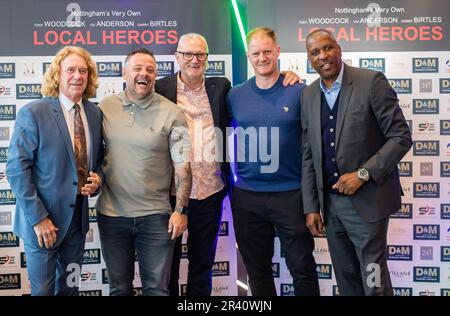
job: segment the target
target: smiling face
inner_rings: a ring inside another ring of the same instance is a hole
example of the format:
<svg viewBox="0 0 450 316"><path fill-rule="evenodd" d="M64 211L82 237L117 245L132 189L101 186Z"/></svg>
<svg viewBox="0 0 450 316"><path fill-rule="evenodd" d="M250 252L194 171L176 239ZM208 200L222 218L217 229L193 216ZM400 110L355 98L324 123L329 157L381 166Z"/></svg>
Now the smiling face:
<svg viewBox="0 0 450 316"><path fill-rule="evenodd" d="M311 65L321 77L325 84L334 83L340 72L342 65L342 52L340 47L337 43L335 39L325 32L320 32L308 39L306 45L308 60L310 61Z"/></svg>
<svg viewBox="0 0 450 316"><path fill-rule="evenodd" d="M126 91L127 95L130 100L141 100L147 98L153 92L155 80L157 76L157 68L155 59L151 55L140 53L138 53L130 57L124 68L123 74L123 78L126 82Z"/></svg>
<svg viewBox="0 0 450 316"><path fill-rule="evenodd" d="M88 76L89 74L88 67L84 58L74 54L69 55L60 62L59 88L59 92L66 96L70 100L75 103L80 101L86 88L88 81Z"/></svg>
<svg viewBox="0 0 450 316"><path fill-rule="evenodd" d="M249 42L247 56L253 67L255 72L255 76L269 77L273 75L278 73L278 60L280 53L280 48L274 40L270 36L259 34L254 34Z"/></svg>
<svg viewBox="0 0 450 316"><path fill-rule="evenodd" d="M207 59L201 61L195 56L189 61L185 60L182 53L177 52L175 55L177 62L180 67L181 77L185 83L202 81L206 68L207 63ZM180 40L178 46L177 51L181 52L190 53L208 53L207 45L203 39L199 37L185 37Z"/></svg>

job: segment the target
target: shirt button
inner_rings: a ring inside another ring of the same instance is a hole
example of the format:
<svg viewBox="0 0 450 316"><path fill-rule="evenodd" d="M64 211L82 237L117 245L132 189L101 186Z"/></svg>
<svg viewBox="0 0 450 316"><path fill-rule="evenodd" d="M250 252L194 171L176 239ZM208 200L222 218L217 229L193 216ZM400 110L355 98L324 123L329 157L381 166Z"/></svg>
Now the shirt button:
<svg viewBox="0 0 450 316"><path fill-rule="evenodd" d="M338 173L335 172L333 175L336 177L338 176Z"/></svg>
<svg viewBox="0 0 450 316"><path fill-rule="evenodd" d="M334 129L332 128L330 128L330 132L333 133L334 131Z"/></svg>
<svg viewBox="0 0 450 316"><path fill-rule="evenodd" d="M334 148L334 142L333 142L330 144L332 148L333 146Z"/></svg>
<svg viewBox="0 0 450 316"><path fill-rule="evenodd" d="M333 119L335 118L331 115L330 114L329 119L333 120L331 119Z"/></svg>
<svg viewBox="0 0 450 316"><path fill-rule="evenodd" d="M331 160L334 162L337 160L333 157Z"/></svg>

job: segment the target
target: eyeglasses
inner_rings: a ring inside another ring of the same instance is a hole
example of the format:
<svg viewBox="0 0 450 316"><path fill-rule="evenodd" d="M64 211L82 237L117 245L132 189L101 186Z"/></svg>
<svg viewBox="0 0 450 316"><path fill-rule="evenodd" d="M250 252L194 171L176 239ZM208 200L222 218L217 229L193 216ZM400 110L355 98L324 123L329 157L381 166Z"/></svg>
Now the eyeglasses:
<svg viewBox="0 0 450 316"><path fill-rule="evenodd" d="M208 53L199 53L185 52L177 51L177 53L179 53L183 55L184 60L189 61L190 61L196 56L198 61L203 61L207 59L208 55Z"/></svg>

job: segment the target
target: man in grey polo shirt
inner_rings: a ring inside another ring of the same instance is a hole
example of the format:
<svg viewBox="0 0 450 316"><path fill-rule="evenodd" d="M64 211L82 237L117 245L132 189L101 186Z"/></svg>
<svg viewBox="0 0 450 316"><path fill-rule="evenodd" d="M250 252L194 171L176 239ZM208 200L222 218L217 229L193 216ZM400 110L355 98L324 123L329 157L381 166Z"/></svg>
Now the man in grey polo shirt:
<svg viewBox="0 0 450 316"><path fill-rule="evenodd" d="M135 251L137 256L144 295L168 295L168 286L175 238L181 235L187 226L187 208L191 187L191 171L189 162L190 142L186 120L181 110L173 103L153 91L157 73L156 62L153 53L143 48L130 52L125 60L123 77L126 82L126 89L121 93L107 97L100 102L100 107L103 113L103 132L106 148L103 169L105 176L105 182L97 203L99 229L103 255L107 269L111 295L132 295L133 285ZM169 192L173 173L176 187L176 205L173 213L169 200Z"/></svg>

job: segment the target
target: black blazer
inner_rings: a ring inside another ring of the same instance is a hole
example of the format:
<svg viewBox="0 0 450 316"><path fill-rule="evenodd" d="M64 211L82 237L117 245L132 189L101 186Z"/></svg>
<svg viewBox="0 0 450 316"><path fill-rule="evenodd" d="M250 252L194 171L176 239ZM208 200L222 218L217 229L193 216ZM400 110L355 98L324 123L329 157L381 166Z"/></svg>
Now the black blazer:
<svg viewBox="0 0 450 316"><path fill-rule="evenodd" d="M221 77L205 77L205 87L208 97L215 127L219 128L222 132L223 140L222 144L224 145L223 152L222 174L224 182L229 191L230 187L231 182L229 163L226 163L226 144L227 135L226 131L228 115L227 112L226 96L231 87L231 83L227 78ZM171 101L177 104L177 82L178 72L176 74L157 80L155 84L155 92L165 97Z"/></svg>

